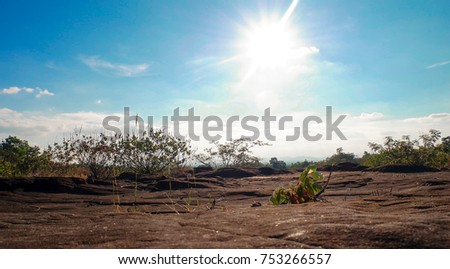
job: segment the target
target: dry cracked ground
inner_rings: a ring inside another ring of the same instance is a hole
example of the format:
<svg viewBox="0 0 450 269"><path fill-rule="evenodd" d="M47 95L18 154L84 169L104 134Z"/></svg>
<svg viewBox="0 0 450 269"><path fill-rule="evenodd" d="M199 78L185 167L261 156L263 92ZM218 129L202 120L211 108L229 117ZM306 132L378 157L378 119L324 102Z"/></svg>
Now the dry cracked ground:
<svg viewBox="0 0 450 269"><path fill-rule="evenodd" d="M0 248L450 248L450 171L422 173L336 172L332 174L329 186L323 195L322 201L296 205L275 206L270 204L269 198L275 188L295 183L298 174L232 178L204 177L171 179L139 178L137 185L133 179L118 179L114 188L111 180L101 180L89 183L77 178L28 178L0 179Z"/></svg>

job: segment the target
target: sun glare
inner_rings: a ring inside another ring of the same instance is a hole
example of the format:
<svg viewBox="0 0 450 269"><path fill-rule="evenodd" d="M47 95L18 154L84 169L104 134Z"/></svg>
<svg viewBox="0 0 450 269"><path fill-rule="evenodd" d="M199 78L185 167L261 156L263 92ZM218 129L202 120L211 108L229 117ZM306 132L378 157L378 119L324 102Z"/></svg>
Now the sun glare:
<svg viewBox="0 0 450 269"><path fill-rule="evenodd" d="M259 67L278 67L288 60L289 53L292 49L292 42L288 32L279 24L274 24L261 27L251 32L246 43L246 55L250 60L252 65Z"/></svg>
<svg viewBox="0 0 450 269"><path fill-rule="evenodd" d="M243 81L245 81L259 71L275 69L280 70L288 66L295 53L298 43L288 22L289 18L298 4L298 0L293 0L291 4L284 14L280 19L271 21L266 19L259 23L254 22L245 30L244 35L241 39L240 47L242 48L241 54L246 71ZM275 17L267 15L266 18Z"/></svg>

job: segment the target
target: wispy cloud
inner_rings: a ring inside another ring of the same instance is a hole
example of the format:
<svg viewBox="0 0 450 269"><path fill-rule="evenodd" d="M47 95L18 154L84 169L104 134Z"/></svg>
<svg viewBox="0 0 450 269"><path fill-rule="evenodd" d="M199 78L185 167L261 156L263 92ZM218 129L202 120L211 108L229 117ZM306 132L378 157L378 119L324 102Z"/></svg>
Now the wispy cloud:
<svg viewBox="0 0 450 269"><path fill-rule="evenodd" d="M138 64L134 65L120 64L113 63L102 59L98 56L80 56L80 60L86 65L92 69L96 71L109 73L113 75L124 77L136 77L148 75L150 64Z"/></svg>
<svg viewBox="0 0 450 269"><path fill-rule="evenodd" d="M415 118L410 118L403 120L406 122L411 123L424 124L422 123L436 122L447 121L445 122L450 123L450 113L433 113L427 116Z"/></svg>
<svg viewBox="0 0 450 269"><path fill-rule="evenodd" d="M46 67L53 70L60 71L64 70L64 67L61 65L53 61L49 61L45 63L45 67Z"/></svg>
<svg viewBox="0 0 450 269"><path fill-rule="evenodd" d="M371 120L380 119L384 117L383 113L378 112L368 113L363 112L362 114L361 112L360 118L363 119Z"/></svg>
<svg viewBox="0 0 450 269"><path fill-rule="evenodd" d="M52 96L55 94L51 92L50 93L47 89L41 90L43 89L38 89L37 88L38 92L36 95L37 98L39 98L43 96Z"/></svg>
<svg viewBox="0 0 450 269"><path fill-rule="evenodd" d="M5 94L12 95L20 93L20 92L31 93L37 92L38 93L34 96L37 98L39 98L43 96L52 96L55 94L46 89L42 89L37 87L36 88L24 87L21 88L14 86L13 87L5 88L0 91L0 94Z"/></svg>
<svg viewBox="0 0 450 269"><path fill-rule="evenodd" d="M8 94L10 95L20 93L18 92L22 91L22 89L17 87L11 87L3 89L0 93L3 94Z"/></svg>
<svg viewBox="0 0 450 269"><path fill-rule="evenodd" d="M439 67L444 66L450 64L450 61L446 61L437 63L427 66L426 65L426 69L430 69Z"/></svg>

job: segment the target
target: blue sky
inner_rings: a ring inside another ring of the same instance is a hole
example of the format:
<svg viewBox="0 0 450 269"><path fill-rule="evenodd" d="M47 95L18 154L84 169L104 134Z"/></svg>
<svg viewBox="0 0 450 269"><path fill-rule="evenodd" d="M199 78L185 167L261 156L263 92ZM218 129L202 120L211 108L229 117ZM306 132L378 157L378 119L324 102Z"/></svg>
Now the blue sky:
<svg viewBox="0 0 450 269"><path fill-rule="evenodd" d="M132 111L141 115L170 115L177 106L186 109L194 106L202 115L261 114L262 108L271 107L282 116L304 112L323 114L326 105L332 105L335 112L348 115L349 140L362 142L348 144L347 148L360 152L366 149L363 139L379 139L386 134L400 135L411 130L413 135L425 132L431 127L446 131L450 110L450 1L324 1L300 0L287 19L291 48L301 56L285 55L288 62L258 66L254 72L249 72L255 60L248 52L246 41L254 28L280 21L293 1L187 1L3 1L0 5L0 107L2 112L0 126L1 137L14 133L42 145L61 130L69 131L73 124L88 124L83 122L88 117L90 125L101 124L101 116L121 112L124 106L130 106ZM370 128L354 133L351 121ZM334 143L327 148L310 155L319 155L334 151ZM300 147L303 155L308 155L309 144ZM297 153L284 151L280 145L280 154L292 156ZM373 121L376 117L376 123L361 122L357 120ZM46 125L45 120L52 121L52 125ZM412 127L409 121L419 122ZM30 128L43 131L33 133Z"/></svg>

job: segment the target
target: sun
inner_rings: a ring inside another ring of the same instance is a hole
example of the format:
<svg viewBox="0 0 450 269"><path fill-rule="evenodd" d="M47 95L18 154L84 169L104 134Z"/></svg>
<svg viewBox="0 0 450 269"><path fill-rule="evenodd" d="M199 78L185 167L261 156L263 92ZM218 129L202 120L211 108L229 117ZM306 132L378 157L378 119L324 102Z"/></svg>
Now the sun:
<svg viewBox="0 0 450 269"><path fill-rule="evenodd" d="M260 27L251 31L245 44L245 54L253 66L260 68L267 68L278 67L286 63L293 45L292 39L287 31L279 24L272 24Z"/></svg>
<svg viewBox="0 0 450 269"><path fill-rule="evenodd" d="M262 71L283 70L287 68L294 57L299 44L294 30L290 27L289 18L297 5L298 0L293 0L290 6L281 18L276 20L268 20L268 18L273 18L277 16L265 16L264 20L259 22L251 22L249 26L243 29L243 35L240 39L240 58L246 70L243 81L245 81L251 77L257 72Z"/></svg>

